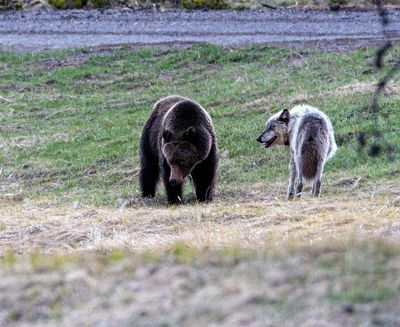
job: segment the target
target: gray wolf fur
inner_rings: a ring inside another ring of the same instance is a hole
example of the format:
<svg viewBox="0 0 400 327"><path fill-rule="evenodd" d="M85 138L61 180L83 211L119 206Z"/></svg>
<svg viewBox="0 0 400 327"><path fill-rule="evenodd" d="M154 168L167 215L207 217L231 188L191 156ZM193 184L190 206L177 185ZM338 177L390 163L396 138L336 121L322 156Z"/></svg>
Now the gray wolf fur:
<svg viewBox="0 0 400 327"><path fill-rule="evenodd" d="M332 157L337 149L332 125L328 117L322 112L316 108L306 105L298 105L290 110L286 109L273 115L267 122L265 131L257 138L257 141L264 144L266 148L275 145L286 145L290 147L290 151L291 157L289 166L290 174L289 184L287 194L288 198L292 199L294 195L295 181L297 176L296 196L300 196L303 188L303 177L309 181L313 181L312 195L317 197L320 195L321 179L325 163L328 160Z"/></svg>

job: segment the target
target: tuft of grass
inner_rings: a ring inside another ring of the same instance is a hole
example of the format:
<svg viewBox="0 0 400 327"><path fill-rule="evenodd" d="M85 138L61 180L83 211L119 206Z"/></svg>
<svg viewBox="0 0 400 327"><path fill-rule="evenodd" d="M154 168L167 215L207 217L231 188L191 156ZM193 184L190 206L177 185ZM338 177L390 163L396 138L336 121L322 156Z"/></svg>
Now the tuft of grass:
<svg viewBox="0 0 400 327"><path fill-rule="evenodd" d="M353 303L368 303L378 301L385 301L394 297L396 292L388 286L371 286L371 283L365 280L361 282L355 282L350 285L347 285L345 289L339 292L335 292L331 291L328 296L331 300L338 301L343 301Z"/></svg>
<svg viewBox="0 0 400 327"><path fill-rule="evenodd" d="M5 253L4 258L3 256L2 260L6 266L10 267L8 268L13 268L17 260L15 253L11 250L7 250Z"/></svg>
<svg viewBox="0 0 400 327"><path fill-rule="evenodd" d="M110 253L109 255L109 259L114 262L122 260L124 258L124 254L121 250L117 249L113 249Z"/></svg>
<svg viewBox="0 0 400 327"><path fill-rule="evenodd" d="M178 242L172 246L170 250L171 255L179 262L184 263L189 263L195 260L197 256L197 250L193 248L189 247L189 246L182 242Z"/></svg>
<svg viewBox="0 0 400 327"><path fill-rule="evenodd" d="M180 2L181 6L186 9L197 9L206 8L214 10L225 9L229 8L229 3L224 0L183 0L181 1Z"/></svg>
<svg viewBox="0 0 400 327"><path fill-rule="evenodd" d="M70 256L65 254L49 256L43 255L43 253L37 250L33 250L35 251L29 253L29 255L24 258L28 261L31 268L37 271L40 271L54 269L60 269L64 266L69 264L78 263L79 257L74 256Z"/></svg>

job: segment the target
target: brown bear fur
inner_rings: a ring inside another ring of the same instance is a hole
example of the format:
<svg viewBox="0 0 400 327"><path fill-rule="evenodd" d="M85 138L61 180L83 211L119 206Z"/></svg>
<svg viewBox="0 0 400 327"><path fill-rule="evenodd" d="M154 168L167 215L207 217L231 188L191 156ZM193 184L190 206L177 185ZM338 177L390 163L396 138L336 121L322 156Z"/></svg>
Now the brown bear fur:
<svg viewBox="0 0 400 327"><path fill-rule="evenodd" d="M165 185L168 203L178 203L182 201L183 180L187 175L191 175L194 184L197 201L211 201L213 196L218 164L216 141L210 116L200 105L189 99L174 95L162 99L156 103L150 116L143 129L140 146L141 160L139 180L140 180L141 193L143 197L154 197L160 174Z"/></svg>

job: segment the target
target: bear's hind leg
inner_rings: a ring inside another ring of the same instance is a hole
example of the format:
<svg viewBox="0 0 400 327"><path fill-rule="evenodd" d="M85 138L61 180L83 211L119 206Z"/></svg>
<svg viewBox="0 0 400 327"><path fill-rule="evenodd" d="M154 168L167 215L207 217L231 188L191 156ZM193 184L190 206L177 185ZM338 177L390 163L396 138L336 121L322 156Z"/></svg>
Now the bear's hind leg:
<svg viewBox="0 0 400 327"><path fill-rule="evenodd" d="M140 174L139 174L141 193L142 197L153 197L155 196L156 188L158 181L159 177L159 173L158 164L152 164L154 163L149 164L148 161L145 166L142 165L140 169Z"/></svg>
<svg viewBox="0 0 400 327"><path fill-rule="evenodd" d="M156 188L159 178L159 168L158 157L156 157L151 153L149 149L142 145L141 148L141 154L140 165L139 180L141 192L142 197L155 197Z"/></svg>

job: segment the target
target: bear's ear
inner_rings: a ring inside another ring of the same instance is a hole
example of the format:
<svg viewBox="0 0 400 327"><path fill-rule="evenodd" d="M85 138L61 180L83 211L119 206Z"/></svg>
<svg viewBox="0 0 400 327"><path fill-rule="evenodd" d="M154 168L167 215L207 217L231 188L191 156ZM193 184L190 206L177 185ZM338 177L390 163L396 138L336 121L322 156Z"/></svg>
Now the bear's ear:
<svg viewBox="0 0 400 327"><path fill-rule="evenodd" d="M288 124L290 119L290 113L288 109L284 109L280 115L278 119L280 121L285 122L283 123Z"/></svg>
<svg viewBox="0 0 400 327"><path fill-rule="evenodd" d="M190 127L182 134L182 138L186 140L193 140L195 138L196 134L196 129L194 127Z"/></svg>
<svg viewBox="0 0 400 327"><path fill-rule="evenodd" d="M166 130L165 129L162 136L165 142L169 142L170 141L172 137L172 133L170 131Z"/></svg>

